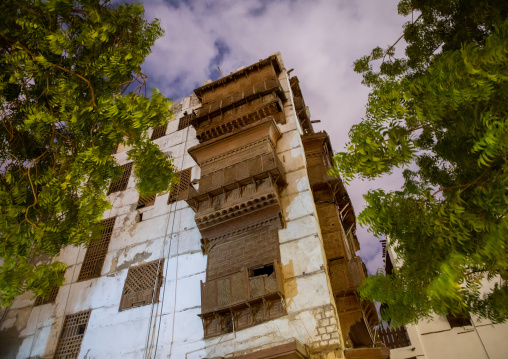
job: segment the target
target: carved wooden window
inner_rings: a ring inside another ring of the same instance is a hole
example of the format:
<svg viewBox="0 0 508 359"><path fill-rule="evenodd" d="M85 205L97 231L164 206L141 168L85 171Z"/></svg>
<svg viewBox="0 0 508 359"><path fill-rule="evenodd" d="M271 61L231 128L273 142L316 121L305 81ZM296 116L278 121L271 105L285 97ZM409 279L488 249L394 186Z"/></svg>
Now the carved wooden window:
<svg viewBox="0 0 508 359"><path fill-rule="evenodd" d="M51 290L47 295L41 296L36 297L35 303L34 306L37 306L50 303L54 303L58 294L59 290L59 286L54 286Z"/></svg>
<svg viewBox="0 0 508 359"><path fill-rule="evenodd" d="M122 165L123 173L119 178L113 179L108 191L108 195L112 193L125 190L127 186L132 169L132 162Z"/></svg>
<svg viewBox="0 0 508 359"><path fill-rule="evenodd" d="M178 130L181 130L187 127L191 124L191 120L194 118L194 114L192 112L191 114L187 114L182 117L179 121Z"/></svg>
<svg viewBox="0 0 508 359"><path fill-rule="evenodd" d="M102 230L100 240L91 243L86 252L85 256L78 279L78 281L87 280L87 279L99 277L101 273L105 257L107 253L109 244L116 219L115 217L104 220L101 222L104 227Z"/></svg>
<svg viewBox="0 0 508 359"><path fill-rule="evenodd" d="M185 200L188 196L191 176L191 168L188 168L177 173L178 179L178 184L173 187L170 191L168 200L168 204L181 200Z"/></svg>
<svg viewBox="0 0 508 359"><path fill-rule="evenodd" d="M153 195L151 196L142 197L142 196L139 197L136 209L142 208L154 205L155 201L156 195Z"/></svg>
<svg viewBox="0 0 508 359"><path fill-rule="evenodd" d="M54 357L56 359L70 359L77 358L81 349L81 344L87 327L91 312L91 310L86 311L74 314L68 315L65 318L63 327L57 346Z"/></svg>
<svg viewBox="0 0 508 359"><path fill-rule="evenodd" d="M151 136L151 140L154 140L162 137L166 135L167 128L167 124L163 125L161 125L154 128Z"/></svg>
<svg viewBox="0 0 508 359"><path fill-rule="evenodd" d="M454 315L450 314L446 316L446 317L451 327L451 328L458 327L471 326L472 324L470 320L467 315L461 314Z"/></svg>
<svg viewBox="0 0 508 359"><path fill-rule="evenodd" d="M163 269L164 259L129 268L123 291L119 308L120 311L149 304L153 302L158 302L159 298L160 288L162 284L163 276Z"/></svg>

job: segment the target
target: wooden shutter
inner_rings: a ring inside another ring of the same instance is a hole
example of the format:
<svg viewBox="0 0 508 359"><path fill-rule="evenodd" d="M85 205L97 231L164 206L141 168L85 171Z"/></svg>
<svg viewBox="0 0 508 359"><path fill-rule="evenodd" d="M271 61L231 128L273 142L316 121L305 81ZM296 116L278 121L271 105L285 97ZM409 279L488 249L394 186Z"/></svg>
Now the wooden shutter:
<svg viewBox="0 0 508 359"><path fill-rule="evenodd" d="M129 268L129 269L123 290L119 309L120 311L144 305L151 304L153 299L154 302L158 302L158 300L163 278L163 269L164 259Z"/></svg>
<svg viewBox="0 0 508 359"><path fill-rule="evenodd" d="M111 184L108 191L108 195L112 193L125 190L127 186L132 169L132 162L125 164L122 166L123 170L123 174L118 178L114 179Z"/></svg>
<svg viewBox="0 0 508 359"><path fill-rule="evenodd" d="M35 303L34 306L37 306L50 303L54 303L58 294L59 290L59 286L54 286L48 294L44 296L40 296L36 297Z"/></svg>
<svg viewBox="0 0 508 359"><path fill-rule="evenodd" d="M141 196L139 197L136 209L137 209L154 205L155 201L156 195L152 195L152 196L141 197Z"/></svg>
<svg viewBox="0 0 508 359"><path fill-rule="evenodd" d="M105 257L107 253L109 244L114 226L116 217L114 217L101 221L104 227L102 231L100 241L92 242L87 249L85 256L78 279L78 281L86 280L92 278L99 277L101 273Z"/></svg>
<svg viewBox="0 0 508 359"><path fill-rule="evenodd" d="M181 130L187 127L191 124L192 119L195 117L193 113L186 115L181 118L180 117L178 128L178 130Z"/></svg>
<svg viewBox="0 0 508 359"><path fill-rule="evenodd" d="M91 310L86 311L74 314L68 315L65 318L63 327L57 346L54 357L56 359L72 359L77 358L81 349L81 344L87 327L91 312Z"/></svg>
<svg viewBox="0 0 508 359"><path fill-rule="evenodd" d="M171 189L168 200L168 204L178 201L187 199L189 191L190 182L191 176L191 168L188 168L177 173L178 179L178 184Z"/></svg>
<svg viewBox="0 0 508 359"><path fill-rule="evenodd" d="M154 140L162 137L166 135L167 128L167 124L159 126L158 126L154 128L151 136L151 140Z"/></svg>

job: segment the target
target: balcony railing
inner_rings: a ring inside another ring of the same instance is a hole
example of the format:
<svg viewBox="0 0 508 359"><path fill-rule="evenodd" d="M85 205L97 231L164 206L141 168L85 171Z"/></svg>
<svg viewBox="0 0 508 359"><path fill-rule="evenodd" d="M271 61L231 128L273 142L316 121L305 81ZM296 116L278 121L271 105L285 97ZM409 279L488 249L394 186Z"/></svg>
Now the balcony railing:
<svg viewBox="0 0 508 359"><path fill-rule="evenodd" d="M350 291L355 291L365 277L365 273L363 269L362 260L358 257L349 260L341 259L330 261L329 266L331 283L334 295Z"/></svg>
<svg viewBox="0 0 508 359"><path fill-rule="evenodd" d="M208 194L213 196L222 193L224 188L230 190L238 187L237 183L244 185L252 181L252 179L262 179L271 176L277 176L277 180L282 186L284 182L284 170L281 162L277 155L273 152L263 154L253 157L218 170L203 176L200 180L199 190L189 197L201 197L197 200L204 200L208 198Z"/></svg>
<svg viewBox="0 0 508 359"><path fill-rule="evenodd" d="M221 278L205 282L201 282L201 292L202 314L206 314L223 310L229 310L229 308L246 305L250 302L264 298L273 297L282 297L284 294L281 267L279 263L275 261L273 267L273 271L270 275L265 274L256 276L249 277L249 270L245 268L241 271Z"/></svg>
<svg viewBox="0 0 508 359"><path fill-rule="evenodd" d="M405 327L402 327L395 328L389 328L379 327L375 328L375 329L379 335L380 340L389 348L392 349L400 348L410 346L411 344L410 340Z"/></svg>

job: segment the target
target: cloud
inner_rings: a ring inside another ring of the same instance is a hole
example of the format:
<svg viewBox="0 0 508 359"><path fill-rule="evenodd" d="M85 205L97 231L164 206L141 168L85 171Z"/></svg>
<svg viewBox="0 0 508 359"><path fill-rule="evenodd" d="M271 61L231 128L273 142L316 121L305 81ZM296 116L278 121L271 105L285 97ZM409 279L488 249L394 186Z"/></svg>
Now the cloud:
<svg viewBox="0 0 508 359"><path fill-rule="evenodd" d="M402 32L402 25L406 20L397 14L396 1L346 0L324 0L318 1L296 0L258 0L248 1L226 0L197 0L173 1L152 1L145 4L147 18L159 18L166 35L157 41L143 68L150 85L158 88L166 95L178 100L188 95L197 87L209 78L215 80L220 76L217 66L226 74L235 71L238 67L251 64L277 51L281 51L286 68L295 68L293 74L299 77L304 97L314 120L322 120L316 127L316 131L325 130L329 133L334 149L340 152L347 141L349 128L363 118L369 90L361 84L361 76L354 73L352 69L353 61L368 53L376 46L386 46L396 41ZM378 267L382 266L381 247L377 239L359 227L358 234L362 249L360 253L364 258L370 272L375 272ZM398 179L384 178L371 182L355 181L348 187L357 215L365 205L362 194L372 188L384 187L394 188L402 182Z"/></svg>

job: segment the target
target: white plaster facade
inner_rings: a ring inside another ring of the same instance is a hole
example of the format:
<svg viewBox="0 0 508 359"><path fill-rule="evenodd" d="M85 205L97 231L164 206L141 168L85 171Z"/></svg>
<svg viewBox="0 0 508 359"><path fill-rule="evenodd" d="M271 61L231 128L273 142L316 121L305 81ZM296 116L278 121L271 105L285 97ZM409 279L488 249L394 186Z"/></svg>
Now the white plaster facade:
<svg viewBox="0 0 508 359"><path fill-rule="evenodd" d="M426 359L504 359L508 358L508 323L502 324L494 324L490 321L473 316L471 318L471 326L457 327L452 328L446 317L434 314L430 320L421 320L418 324L405 326L412 346L390 350L390 359L407 359L411 358ZM397 267L397 256L392 247L387 247L387 253L391 258L393 265ZM494 283L485 281L483 288L487 290Z"/></svg>
<svg viewBox="0 0 508 359"><path fill-rule="evenodd" d="M194 213L184 200L167 205L168 194L157 196L154 206L136 210L138 195L134 185L134 175L130 177L127 190L109 195L113 208L104 214L104 218L116 217L116 222L100 277L77 282L86 249L67 247L56 260L67 263L66 279L54 303L34 307L33 294L27 293L18 297L6 313L0 327L1 333L14 333L19 339L10 342L12 349L6 356L15 358L49 358L53 356L62 328L65 315L91 309L91 314L81 347L79 358L197 358L228 357L231 353L246 352L284 343L295 339L311 347L315 345L340 347L342 342L333 296L326 270L322 239L306 167L306 160L301 138L302 131L296 117L287 74L279 54L277 54L282 70L278 78L290 101L286 101L284 108L287 124L278 125L282 135L275 150L283 163L288 184L281 194L285 227L279 230L280 250L283 268L287 315L243 330L208 339L203 339L203 326L199 316L201 303L200 282L205 280L207 258L202 253L200 245L200 233L194 221ZM164 279L158 303L120 311L119 304L129 266L150 262L164 257ZM201 106L194 94L184 99L168 126L166 136L155 140L162 150L173 157L175 165L181 170L192 166L192 180L200 178L199 168L187 152L190 147L198 144L194 129L190 126L178 131L178 120L184 113ZM120 149L115 156L119 164L127 162L126 150ZM335 357L336 348L327 357ZM138 221L139 213L143 213L142 222Z"/></svg>

